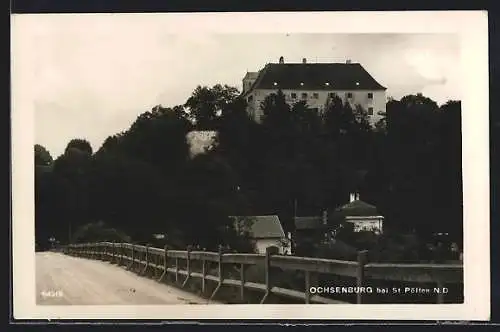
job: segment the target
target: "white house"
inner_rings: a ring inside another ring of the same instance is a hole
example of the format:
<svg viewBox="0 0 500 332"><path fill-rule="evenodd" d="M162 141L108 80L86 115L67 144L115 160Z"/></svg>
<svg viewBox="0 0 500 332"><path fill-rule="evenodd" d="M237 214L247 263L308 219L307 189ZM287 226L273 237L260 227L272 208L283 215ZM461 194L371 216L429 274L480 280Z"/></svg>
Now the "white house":
<svg viewBox="0 0 500 332"><path fill-rule="evenodd" d="M247 112L259 123L264 111L259 107L267 96L280 90L284 93L287 103L291 105L302 100L307 102L308 107L322 111L330 98L337 96L354 107L359 104L367 111L372 125L382 118L386 110L386 88L380 84L358 63L353 63L349 60L344 63L307 63L306 58L300 63L285 63L282 56L278 63L268 63L259 72L248 72L243 79L243 91L242 95L247 101Z"/></svg>
<svg viewBox="0 0 500 332"><path fill-rule="evenodd" d="M383 233L383 223L384 217L379 214L376 207L359 199L359 195L355 193L350 193L350 202L336 210L344 216L345 222L352 223L356 232L363 231L372 231L378 234Z"/></svg>
<svg viewBox="0 0 500 332"><path fill-rule="evenodd" d="M242 220L246 220L249 221L249 229L247 229L251 240L254 243L257 253L263 254L266 252L266 248L273 246L277 247L280 254L287 255L291 255L291 234L285 235L282 225L278 216L274 215L268 215L266 216L244 216L232 217L236 220L235 227L240 230Z"/></svg>

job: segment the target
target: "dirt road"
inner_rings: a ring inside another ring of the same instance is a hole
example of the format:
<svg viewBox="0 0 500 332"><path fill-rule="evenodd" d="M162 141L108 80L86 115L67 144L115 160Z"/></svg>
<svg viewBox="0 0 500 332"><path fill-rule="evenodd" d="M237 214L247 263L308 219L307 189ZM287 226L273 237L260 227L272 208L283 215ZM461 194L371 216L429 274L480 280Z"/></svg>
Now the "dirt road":
<svg viewBox="0 0 500 332"><path fill-rule="evenodd" d="M57 252L38 252L36 256L36 280L37 304L60 305L118 305L125 304L140 305L183 304L208 304L207 300L190 293L155 281L144 277L140 277L134 273L128 271L124 268L104 262L72 257Z"/></svg>

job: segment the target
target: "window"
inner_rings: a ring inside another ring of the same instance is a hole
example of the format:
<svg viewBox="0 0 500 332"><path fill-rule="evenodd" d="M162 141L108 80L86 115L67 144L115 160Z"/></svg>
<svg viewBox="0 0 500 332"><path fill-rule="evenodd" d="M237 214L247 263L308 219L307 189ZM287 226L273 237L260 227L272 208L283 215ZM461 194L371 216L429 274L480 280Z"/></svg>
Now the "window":
<svg viewBox="0 0 500 332"><path fill-rule="evenodd" d="M368 110L368 115L373 115L373 111L374 111L373 107L369 107Z"/></svg>
<svg viewBox="0 0 500 332"><path fill-rule="evenodd" d="M302 99L307 99L308 95L307 93L302 93L301 95Z"/></svg>
<svg viewBox="0 0 500 332"><path fill-rule="evenodd" d="M253 97L251 94L248 98L248 102L252 102L253 101Z"/></svg>
<svg viewBox="0 0 500 332"><path fill-rule="evenodd" d="M315 113L318 113L319 112L319 108L312 108L311 111Z"/></svg>
<svg viewBox="0 0 500 332"><path fill-rule="evenodd" d="M368 99L373 99L373 93L369 92L371 93L368 93Z"/></svg>
<svg viewBox="0 0 500 332"><path fill-rule="evenodd" d="M352 98L353 96L354 95L350 92L347 92L346 95L347 98Z"/></svg>
<svg viewBox="0 0 500 332"><path fill-rule="evenodd" d="M314 99L318 99L319 98L319 94L317 93L313 93L313 97Z"/></svg>
<svg viewBox="0 0 500 332"><path fill-rule="evenodd" d="M297 98L297 94L295 93L291 93L291 97L292 99L296 99Z"/></svg>
<svg viewBox="0 0 500 332"><path fill-rule="evenodd" d="M329 95L330 98L335 98L336 97L336 93L332 92L330 92Z"/></svg>

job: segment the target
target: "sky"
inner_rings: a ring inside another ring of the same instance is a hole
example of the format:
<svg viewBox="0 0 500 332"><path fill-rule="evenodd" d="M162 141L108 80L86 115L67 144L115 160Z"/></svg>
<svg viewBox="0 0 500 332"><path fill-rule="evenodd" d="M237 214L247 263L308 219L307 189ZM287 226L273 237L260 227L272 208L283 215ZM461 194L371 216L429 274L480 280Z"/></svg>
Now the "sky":
<svg viewBox="0 0 500 332"><path fill-rule="evenodd" d="M302 58L307 58L308 62L344 62L348 59L362 64L377 81L388 88L387 95L396 98L420 92L441 104L450 99L460 99L459 77L460 59L460 39L454 34L387 34L237 33L228 34L214 33L176 33L162 29L161 24L145 24L139 29L135 26L128 26L125 21L115 22L110 18L93 25L54 20L38 26L31 39L36 91L34 99L35 119L35 143L45 146L54 158L59 156L71 138L85 138L96 151L107 137L129 128L138 115L160 104L165 107L183 104L198 85L228 84L241 89L242 79L247 71L257 71L270 62L277 62L281 55L286 62L301 62Z"/></svg>

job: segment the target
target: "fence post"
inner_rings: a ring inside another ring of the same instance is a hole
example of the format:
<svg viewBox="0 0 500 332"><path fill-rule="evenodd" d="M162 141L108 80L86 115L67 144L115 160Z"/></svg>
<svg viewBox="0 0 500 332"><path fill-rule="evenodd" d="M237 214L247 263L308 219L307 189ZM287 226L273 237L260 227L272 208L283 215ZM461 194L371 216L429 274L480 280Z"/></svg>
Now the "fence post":
<svg viewBox="0 0 500 332"><path fill-rule="evenodd" d="M241 280L240 289L240 299L244 304L245 296L245 265L242 263L240 266L240 282Z"/></svg>
<svg viewBox="0 0 500 332"><path fill-rule="evenodd" d="M112 241L112 245L111 250L112 251L111 258L111 263L114 264L115 262L116 250L115 245L115 241Z"/></svg>
<svg viewBox="0 0 500 332"><path fill-rule="evenodd" d="M309 271L305 271L305 303L308 304L310 303L311 293L310 294L311 283L310 276L311 272Z"/></svg>
<svg viewBox="0 0 500 332"><path fill-rule="evenodd" d="M175 257L175 282L178 283L179 275L179 258L177 257Z"/></svg>
<svg viewBox="0 0 500 332"><path fill-rule="evenodd" d="M95 244L97 245L98 250L98 254L97 258L100 260L102 260L103 259L102 244L100 243Z"/></svg>
<svg viewBox="0 0 500 332"><path fill-rule="evenodd" d="M119 266L123 265L123 242L120 242L120 251L118 264Z"/></svg>
<svg viewBox="0 0 500 332"><path fill-rule="evenodd" d="M203 258L202 261L202 294L205 294L206 288L206 280L207 268L207 264L205 258ZM205 249L202 250L205 251Z"/></svg>
<svg viewBox="0 0 500 332"><path fill-rule="evenodd" d="M128 270L131 270L133 266L135 259L135 248L133 244L131 244L131 256L129 264L127 267Z"/></svg>
<svg viewBox="0 0 500 332"><path fill-rule="evenodd" d="M145 248L145 252L144 256L145 260L145 264L144 268L140 273L140 275L142 275L146 273L148 269L149 265L149 244L146 244Z"/></svg>
<svg viewBox="0 0 500 332"><path fill-rule="evenodd" d="M260 302L260 304L264 304L266 300L269 296L271 292L271 263L270 265L272 255L277 253L275 247L268 247L266 248L265 265L265 272L266 292Z"/></svg>
<svg viewBox="0 0 500 332"><path fill-rule="evenodd" d="M156 254L152 256L154 257L152 264L153 262L153 275L156 280L158 278L158 274L159 258L160 256Z"/></svg>
<svg viewBox="0 0 500 332"><path fill-rule="evenodd" d="M223 253L223 248L220 244L219 246L218 259L218 272L219 280L218 284L216 288L210 297L210 300L212 300L215 296L222 286L224 277L223 276L223 259L222 261Z"/></svg>
<svg viewBox="0 0 500 332"><path fill-rule="evenodd" d="M187 274L186 278L183 283L182 286L182 287L186 287L185 286L190 278L191 274L190 258L190 254L192 246L190 244L187 248L187 257L186 264Z"/></svg>
<svg viewBox="0 0 500 332"><path fill-rule="evenodd" d="M168 272L168 259L167 261L168 256L168 252L167 245L165 245L164 248L164 264L163 272L159 279L160 282L162 282L166 276Z"/></svg>
<svg viewBox="0 0 500 332"><path fill-rule="evenodd" d="M367 262L367 256L368 252L365 250L358 252L357 263L358 263L357 270L357 287L363 287L365 281L364 278L364 267ZM356 303L359 304L363 304L362 293L363 292L359 291L357 293L357 298Z"/></svg>

